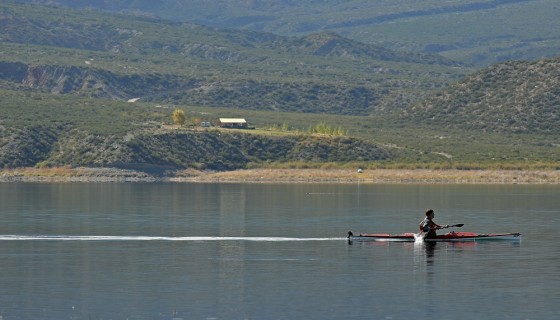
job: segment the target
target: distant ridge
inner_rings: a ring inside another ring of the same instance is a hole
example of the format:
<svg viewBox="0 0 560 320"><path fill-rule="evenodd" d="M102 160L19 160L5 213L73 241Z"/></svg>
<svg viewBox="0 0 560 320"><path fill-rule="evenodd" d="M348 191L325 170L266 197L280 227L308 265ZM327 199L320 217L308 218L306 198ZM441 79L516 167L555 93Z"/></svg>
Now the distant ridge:
<svg viewBox="0 0 560 320"><path fill-rule="evenodd" d="M332 29L345 28L366 25L378 24L408 18L433 16L441 14L475 12L476 11L492 9L505 5L533 1L531 0L495 0L491 1L482 1L478 2L454 5L445 5L428 9L420 10L414 10L395 13L376 16L371 18L354 20L352 21L328 25L325 29Z"/></svg>
<svg viewBox="0 0 560 320"><path fill-rule="evenodd" d="M429 53L439 53L450 59L481 66L485 66L509 60L534 60L556 56L560 49L560 40L555 33L560 27L560 8L554 0L479 0L439 1L345 0L301 0L297 1L279 0L248 1L244 0L94 0L16 0L20 2L46 4L116 12L145 17L159 17L173 21L190 22L217 27L271 32L278 35L301 36L324 31L332 31L363 43L377 44L389 49Z"/></svg>

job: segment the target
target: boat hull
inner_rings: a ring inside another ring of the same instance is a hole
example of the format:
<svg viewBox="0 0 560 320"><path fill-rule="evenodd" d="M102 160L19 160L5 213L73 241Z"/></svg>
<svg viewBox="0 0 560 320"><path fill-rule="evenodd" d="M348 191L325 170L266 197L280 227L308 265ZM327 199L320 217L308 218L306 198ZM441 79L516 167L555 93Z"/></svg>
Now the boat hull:
<svg viewBox="0 0 560 320"><path fill-rule="evenodd" d="M423 241L428 242L457 242L480 241L521 241L521 233L508 233L486 234L478 234L470 232L451 232L445 234L439 235L434 238L424 238ZM406 233L397 235L385 234L361 234L355 235L349 231L348 238L349 241L380 241L403 242L412 242L416 241L417 237L414 233Z"/></svg>

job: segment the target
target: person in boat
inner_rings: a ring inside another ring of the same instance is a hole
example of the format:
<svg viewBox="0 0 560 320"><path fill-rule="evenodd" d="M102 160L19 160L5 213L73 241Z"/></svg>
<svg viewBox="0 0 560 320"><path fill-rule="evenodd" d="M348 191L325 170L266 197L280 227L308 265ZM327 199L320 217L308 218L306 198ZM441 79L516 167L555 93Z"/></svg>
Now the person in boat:
<svg viewBox="0 0 560 320"><path fill-rule="evenodd" d="M436 224L433 220L435 216L435 213L433 209L428 209L425 214L426 215L425 219L421 222L419 226L420 232L426 233L426 238L433 238L437 236L436 231L438 229L450 227L447 225L442 225Z"/></svg>

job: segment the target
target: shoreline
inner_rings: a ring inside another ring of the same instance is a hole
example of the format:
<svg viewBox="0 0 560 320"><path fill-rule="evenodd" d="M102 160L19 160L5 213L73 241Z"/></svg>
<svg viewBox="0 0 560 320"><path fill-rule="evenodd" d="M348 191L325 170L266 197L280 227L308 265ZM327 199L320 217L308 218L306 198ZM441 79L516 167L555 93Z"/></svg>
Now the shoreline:
<svg viewBox="0 0 560 320"><path fill-rule="evenodd" d="M420 169L379 169L365 170L361 173L347 169L250 169L233 171L212 173L206 175L191 177L180 177L170 178L169 181L178 182L207 182L230 183L345 183L384 184L560 184L560 170L540 170L530 171L508 170L458 170L454 169L446 170Z"/></svg>
<svg viewBox="0 0 560 320"><path fill-rule="evenodd" d="M114 168L92 168L81 167L77 168L24 168L5 170L0 171L0 182L144 182L201 183L342 183L351 184L355 183L374 184L550 184L555 185L560 183L560 170L468 170L446 169L441 170L431 169L377 169L365 170L361 173L348 169L248 169L220 172L209 172L190 169L171 172L171 174L162 176L154 175L142 171Z"/></svg>

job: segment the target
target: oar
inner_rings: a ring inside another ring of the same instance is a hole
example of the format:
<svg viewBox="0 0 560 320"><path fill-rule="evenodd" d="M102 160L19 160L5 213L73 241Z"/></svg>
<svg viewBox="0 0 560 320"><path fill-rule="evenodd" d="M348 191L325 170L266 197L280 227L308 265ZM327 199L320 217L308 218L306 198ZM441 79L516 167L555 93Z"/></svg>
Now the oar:
<svg viewBox="0 0 560 320"><path fill-rule="evenodd" d="M456 227L462 227L465 225L461 223L462 224L457 224L448 226L447 228Z"/></svg>
<svg viewBox="0 0 560 320"><path fill-rule="evenodd" d="M436 229L450 228L455 227L462 227L465 225L463 224L457 224L453 225L449 225L445 227L437 228Z"/></svg>
<svg viewBox="0 0 560 320"><path fill-rule="evenodd" d="M432 229L430 230L438 230L446 228L458 227L462 227L465 225L463 224L457 224L453 225L450 225L446 227L440 227ZM425 230L424 232L426 232Z"/></svg>

